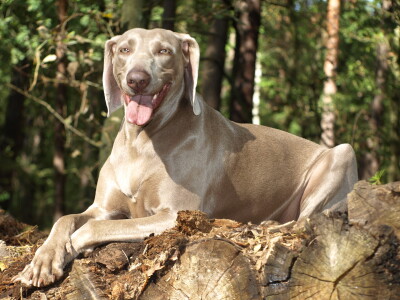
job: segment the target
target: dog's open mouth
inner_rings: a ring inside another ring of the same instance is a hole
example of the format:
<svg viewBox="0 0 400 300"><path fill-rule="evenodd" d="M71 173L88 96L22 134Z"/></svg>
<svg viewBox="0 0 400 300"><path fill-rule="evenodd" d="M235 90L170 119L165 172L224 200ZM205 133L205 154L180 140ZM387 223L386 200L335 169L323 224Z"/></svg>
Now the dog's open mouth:
<svg viewBox="0 0 400 300"><path fill-rule="evenodd" d="M171 85L169 83L164 85L162 89L157 94L151 95L140 95L140 94L132 96L126 94L124 95L126 107L125 114L126 119L129 123L137 125L142 126L146 124L150 121L154 111L162 102L166 96Z"/></svg>

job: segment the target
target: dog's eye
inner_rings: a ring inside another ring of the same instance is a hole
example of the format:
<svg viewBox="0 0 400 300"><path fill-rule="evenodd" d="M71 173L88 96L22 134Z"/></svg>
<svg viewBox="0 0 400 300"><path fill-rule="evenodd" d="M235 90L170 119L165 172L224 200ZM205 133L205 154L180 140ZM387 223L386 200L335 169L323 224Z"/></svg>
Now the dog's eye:
<svg viewBox="0 0 400 300"><path fill-rule="evenodd" d="M172 51L168 49L161 49L159 52L159 54L172 54Z"/></svg>
<svg viewBox="0 0 400 300"><path fill-rule="evenodd" d="M120 53L124 53L125 54L130 52L130 49L126 48L120 48L119 51Z"/></svg>

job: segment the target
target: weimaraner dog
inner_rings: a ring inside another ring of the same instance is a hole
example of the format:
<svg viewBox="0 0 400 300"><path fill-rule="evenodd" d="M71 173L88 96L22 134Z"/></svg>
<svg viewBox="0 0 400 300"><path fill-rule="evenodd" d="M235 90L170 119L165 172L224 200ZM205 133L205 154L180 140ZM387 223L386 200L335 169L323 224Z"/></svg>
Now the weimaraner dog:
<svg viewBox="0 0 400 300"><path fill-rule="evenodd" d="M273 219L283 222L305 217L328 208L346 198L357 179L355 156L351 146L344 144L328 149L309 141L282 131L263 126L233 123L206 104L196 92L199 62L199 47L196 41L188 35L160 29L132 29L107 41L105 51L103 81L105 96L109 114L124 105L125 119L115 141L111 154L100 171L94 203L84 213L64 216L56 222L48 238L36 253L31 263L13 279L27 285L40 286L48 285L62 276L64 266L80 253L107 242L138 241L153 233L157 234L174 226L178 210L202 210L213 218L229 218L244 222L258 222L268 219Z"/></svg>

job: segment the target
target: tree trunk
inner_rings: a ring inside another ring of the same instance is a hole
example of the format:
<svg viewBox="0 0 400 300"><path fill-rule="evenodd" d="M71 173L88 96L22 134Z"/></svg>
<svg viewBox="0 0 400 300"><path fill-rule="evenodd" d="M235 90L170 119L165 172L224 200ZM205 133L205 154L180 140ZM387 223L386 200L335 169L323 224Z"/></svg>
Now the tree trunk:
<svg viewBox="0 0 400 300"><path fill-rule="evenodd" d="M227 42L228 32L228 18L226 17L221 18L215 17L210 28L210 35L208 41L207 46L203 60L202 71L202 89L201 93L204 99L209 105L218 110L220 110L221 102L221 91L224 72L225 57L226 55L225 47Z"/></svg>
<svg viewBox="0 0 400 300"><path fill-rule="evenodd" d="M284 126L285 129L289 129L293 121L297 118L299 113L303 114L304 112L298 102L299 101L296 88L296 84L299 82L298 63L301 58L300 53L300 42L298 26L299 26L298 7L298 1L294 0L288 0L287 4L288 18L283 18L282 21L287 28L282 35L282 42L287 48L287 53L285 61L286 71L284 72L286 84L286 107L287 111Z"/></svg>
<svg viewBox="0 0 400 300"><path fill-rule="evenodd" d="M261 12L260 0L239 0L235 3L235 7L237 14L237 22L235 22L236 36L236 44L233 71L233 83L230 107L230 117L232 121L250 123L252 120L252 97L254 89L254 82L256 59Z"/></svg>
<svg viewBox="0 0 400 300"><path fill-rule="evenodd" d="M260 113L260 106L261 102L260 91L260 86L262 75L262 69L261 62L257 60L256 64L255 77L255 85L254 92L252 100L253 101L252 118L252 123L255 124L259 125L261 124Z"/></svg>
<svg viewBox="0 0 400 300"><path fill-rule="evenodd" d="M138 27L143 27L143 18L142 14L143 6L143 0L123 0L122 9L121 22L123 30L123 31Z"/></svg>
<svg viewBox="0 0 400 300"><path fill-rule="evenodd" d="M326 43L326 55L324 65L325 78L322 97L322 104L323 108L321 119L321 127L322 131L321 136L321 144L330 148L335 146L335 135L334 131L335 121L335 116L333 98L337 91L337 89L335 81L336 71L338 63L339 39L339 29L340 7L340 0L328 0L327 19L327 31L328 35Z"/></svg>
<svg viewBox="0 0 400 300"><path fill-rule="evenodd" d="M164 9L162 19L162 28L174 31L175 18L176 12L176 0L164 0L163 3L163 7Z"/></svg>
<svg viewBox="0 0 400 300"><path fill-rule="evenodd" d="M385 91L385 79L388 67L387 60L387 56L389 51L388 46L385 40L382 41L377 44L377 64L375 81L376 85L376 92L371 107L371 116L369 119L369 123L372 133L371 137L367 137L367 143L368 151L362 156L361 173L361 178L366 179L371 178L379 169L380 164L379 157L379 149L381 145L380 129L382 125L383 113L383 102Z"/></svg>
<svg viewBox="0 0 400 300"><path fill-rule="evenodd" d="M14 164L22 148L24 139L24 132L23 128L24 124L24 105L25 97L21 94L11 89L7 98L7 106L5 112L5 121L2 130L1 129L2 134L0 137L0 148L3 150L8 149L7 154L2 159L2 165L0 169L0 194L2 197L1 205L5 210L9 210L13 197L14 192L13 181L18 180L17 175L17 169ZM21 68L25 63L23 61L20 65L12 69L11 76L11 84L20 87L21 89L25 89L29 81L27 77L23 75ZM31 216L31 212L23 208L20 213L26 219L26 214Z"/></svg>
<svg viewBox="0 0 400 300"><path fill-rule="evenodd" d="M56 50L57 62L56 87L55 109L57 113L64 117L66 113L67 86L61 81L66 78L67 72L65 59L66 49L66 45L63 41L66 35L65 28L66 24L64 23L67 17L68 4L68 0L57 0L56 5L58 18L60 23L59 27L59 31L56 38L57 42ZM60 121L55 121L54 141L55 145L53 160L53 165L55 173L55 203L53 217L54 222L64 214L65 194L66 173L65 170L65 150L66 134L64 125Z"/></svg>
<svg viewBox="0 0 400 300"><path fill-rule="evenodd" d="M139 0L123 0L122 6L121 23L121 33L127 30L134 28L148 28L150 20L152 10L157 4L158 0L145 0L147 1Z"/></svg>
<svg viewBox="0 0 400 300"><path fill-rule="evenodd" d="M383 103L385 96L385 92L386 78L388 70L388 61L389 47L386 35L384 35L378 43L376 50L376 71L375 76L376 92L370 108L370 112L369 125L372 132L371 136L367 138L367 146L368 150L361 159L361 179L367 179L373 176L379 169L380 164L379 153L381 145L381 129L383 125L383 113L384 115ZM388 0L382 0L382 10L380 14L382 18L382 23L384 24L386 20L385 13L391 9L392 3ZM383 33L385 30L386 26L382 25Z"/></svg>

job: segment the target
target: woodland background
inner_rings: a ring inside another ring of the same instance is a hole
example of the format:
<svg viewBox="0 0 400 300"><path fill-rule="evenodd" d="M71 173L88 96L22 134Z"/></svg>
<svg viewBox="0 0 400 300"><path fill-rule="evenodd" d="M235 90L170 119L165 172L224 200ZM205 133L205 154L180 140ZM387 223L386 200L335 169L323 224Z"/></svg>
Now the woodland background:
<svg viewBox="0 0 400 300"><path fill-rule="evenodd" d="M400 0L350 0L346 1L330 0L163 0L97 0L0 0L0 206L27 223L47 227L62 214L80 212L92 203L99 170L109 152L111 143L121 120L121 112L107 119L102 87L103 52L105 40L130 28L137 27L151 28L160 27L188 33L199 41L202 56L198 90L210 104L235 121L254 122L288 131L311 140L331 146L342 143L350 143L356 151L360 178L372 178L376 182L400 180L400 57Z"/></svg>

